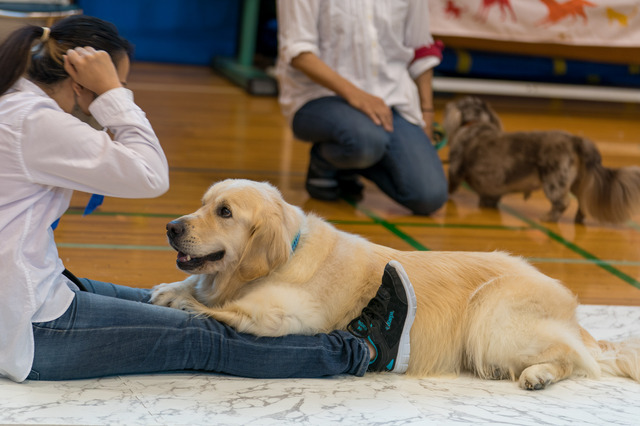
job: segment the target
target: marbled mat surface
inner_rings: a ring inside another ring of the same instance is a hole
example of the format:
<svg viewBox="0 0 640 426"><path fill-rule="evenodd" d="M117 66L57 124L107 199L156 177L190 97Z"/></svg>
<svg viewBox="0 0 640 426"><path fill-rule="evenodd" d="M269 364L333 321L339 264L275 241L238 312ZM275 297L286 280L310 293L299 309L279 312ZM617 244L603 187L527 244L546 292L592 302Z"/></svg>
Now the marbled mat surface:
<svg viewBox="0 0 640 426"><path fill-rule="evenodd" d="M27 382L19 384L0 378L0 424L165 425L328 425L333 424L356 425L492 424L531 425L640 425L640 384L629 379L605 377L601 380L577 379L563 381L538 392L521 390L514 381L486 381L471 377L414 379L396 375L368 375L362 378L344 376L327 379L258 380L206 374L167 374L163 375L127 376L90 380L59 382ZM613 340L632 336L640 338L640 307L602 306L580 306L579 313L582 325L597 338Z"/></svg>

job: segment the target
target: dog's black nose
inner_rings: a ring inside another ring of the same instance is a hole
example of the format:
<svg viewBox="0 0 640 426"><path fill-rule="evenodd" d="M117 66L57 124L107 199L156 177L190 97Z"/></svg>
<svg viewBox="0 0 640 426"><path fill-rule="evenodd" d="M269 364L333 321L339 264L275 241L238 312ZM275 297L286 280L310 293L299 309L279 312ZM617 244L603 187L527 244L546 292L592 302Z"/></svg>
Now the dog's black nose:
<svg viewBox="0 0 640 426"><path fill-rule="evenodd" d="M183 222L178 220L175 220L170 222L166 225L167 233L169 237L177 237L183 234L185 229Z"/></svg>

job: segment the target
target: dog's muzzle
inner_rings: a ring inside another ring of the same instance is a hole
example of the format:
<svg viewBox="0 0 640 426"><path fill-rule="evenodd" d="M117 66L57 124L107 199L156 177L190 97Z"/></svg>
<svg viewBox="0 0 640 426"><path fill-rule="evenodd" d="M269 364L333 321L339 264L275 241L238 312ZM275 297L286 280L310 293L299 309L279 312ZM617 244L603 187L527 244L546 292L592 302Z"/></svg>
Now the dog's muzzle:
<svg viewBox="0 0 640 426"><path fill-rule="evenodd" d="M171 246L178 252L176 262L178 268L185 271L191 271L199 268L208 262L215 262L221 260L225 254L224 249L205 256L195 257L183 251L184 250L181 243L181 239L184 238L187 227L183 221L178 219L168 223L166 226L168 240Z"/></svg>

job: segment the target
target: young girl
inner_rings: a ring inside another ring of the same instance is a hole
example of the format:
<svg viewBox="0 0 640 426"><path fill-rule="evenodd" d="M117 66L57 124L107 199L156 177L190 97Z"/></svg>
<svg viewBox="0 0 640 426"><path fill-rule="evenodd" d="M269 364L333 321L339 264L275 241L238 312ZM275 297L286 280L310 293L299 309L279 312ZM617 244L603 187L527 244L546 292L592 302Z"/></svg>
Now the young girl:
<svg viewBox="0 0 640 426"><path fill-rule="evenodd" d="M344 373L362 375L366 370L403 372L407 363L388 363L408 356L408 334L413 317L405 302L412 287L399 265L387 266L379 293L356 321L360 338L342 331L314 336L287 336L280 338L261 338L239 333L222 323L175 309L148 304L151 291L82 279L78 283L87 290L82 292L67 274L57 252L52 224L67 210L74 190L119 197L158 197L169 189L168 163L154 131L126 88L132 48L110 23L86 16L73 16L60 21L50 29L30 25L13 32L0 47L0 258L0 374L18 382L28 379L60 380L111 375L184 370L212 371L251 377L316 377ZM396 311L390 331L379 325L390 309ZM110 131L114 137L83 122L91 119Z"/></svg>

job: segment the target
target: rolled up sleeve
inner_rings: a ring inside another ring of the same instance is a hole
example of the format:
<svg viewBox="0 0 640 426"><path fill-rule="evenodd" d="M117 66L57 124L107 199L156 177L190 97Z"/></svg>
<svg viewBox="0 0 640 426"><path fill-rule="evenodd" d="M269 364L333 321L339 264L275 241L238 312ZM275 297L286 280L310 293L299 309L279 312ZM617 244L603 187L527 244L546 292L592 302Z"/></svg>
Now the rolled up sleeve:
<svg viewBox="0 0 640 426"><path fill-rule="evenodd" d="M405 46L416 49L427 47L434 45L434 41L429 29L429 9L428 2L423 0L409 0L409 12L407 15L405 29ZM441 61L441 57L437 55L428 55L417 59L412 62L409 67L409 72L413 80L430 69L438 65Z"/></svg>
<svg viewBox="0 0 640 426"><path fill-rule="evenodd" d="M277 7L279 34L279 54L284 61L288 64L296 57L302 53L309 52L319 56L317 18L318 20L320 3L319 0L278 0Z"/></svg>

